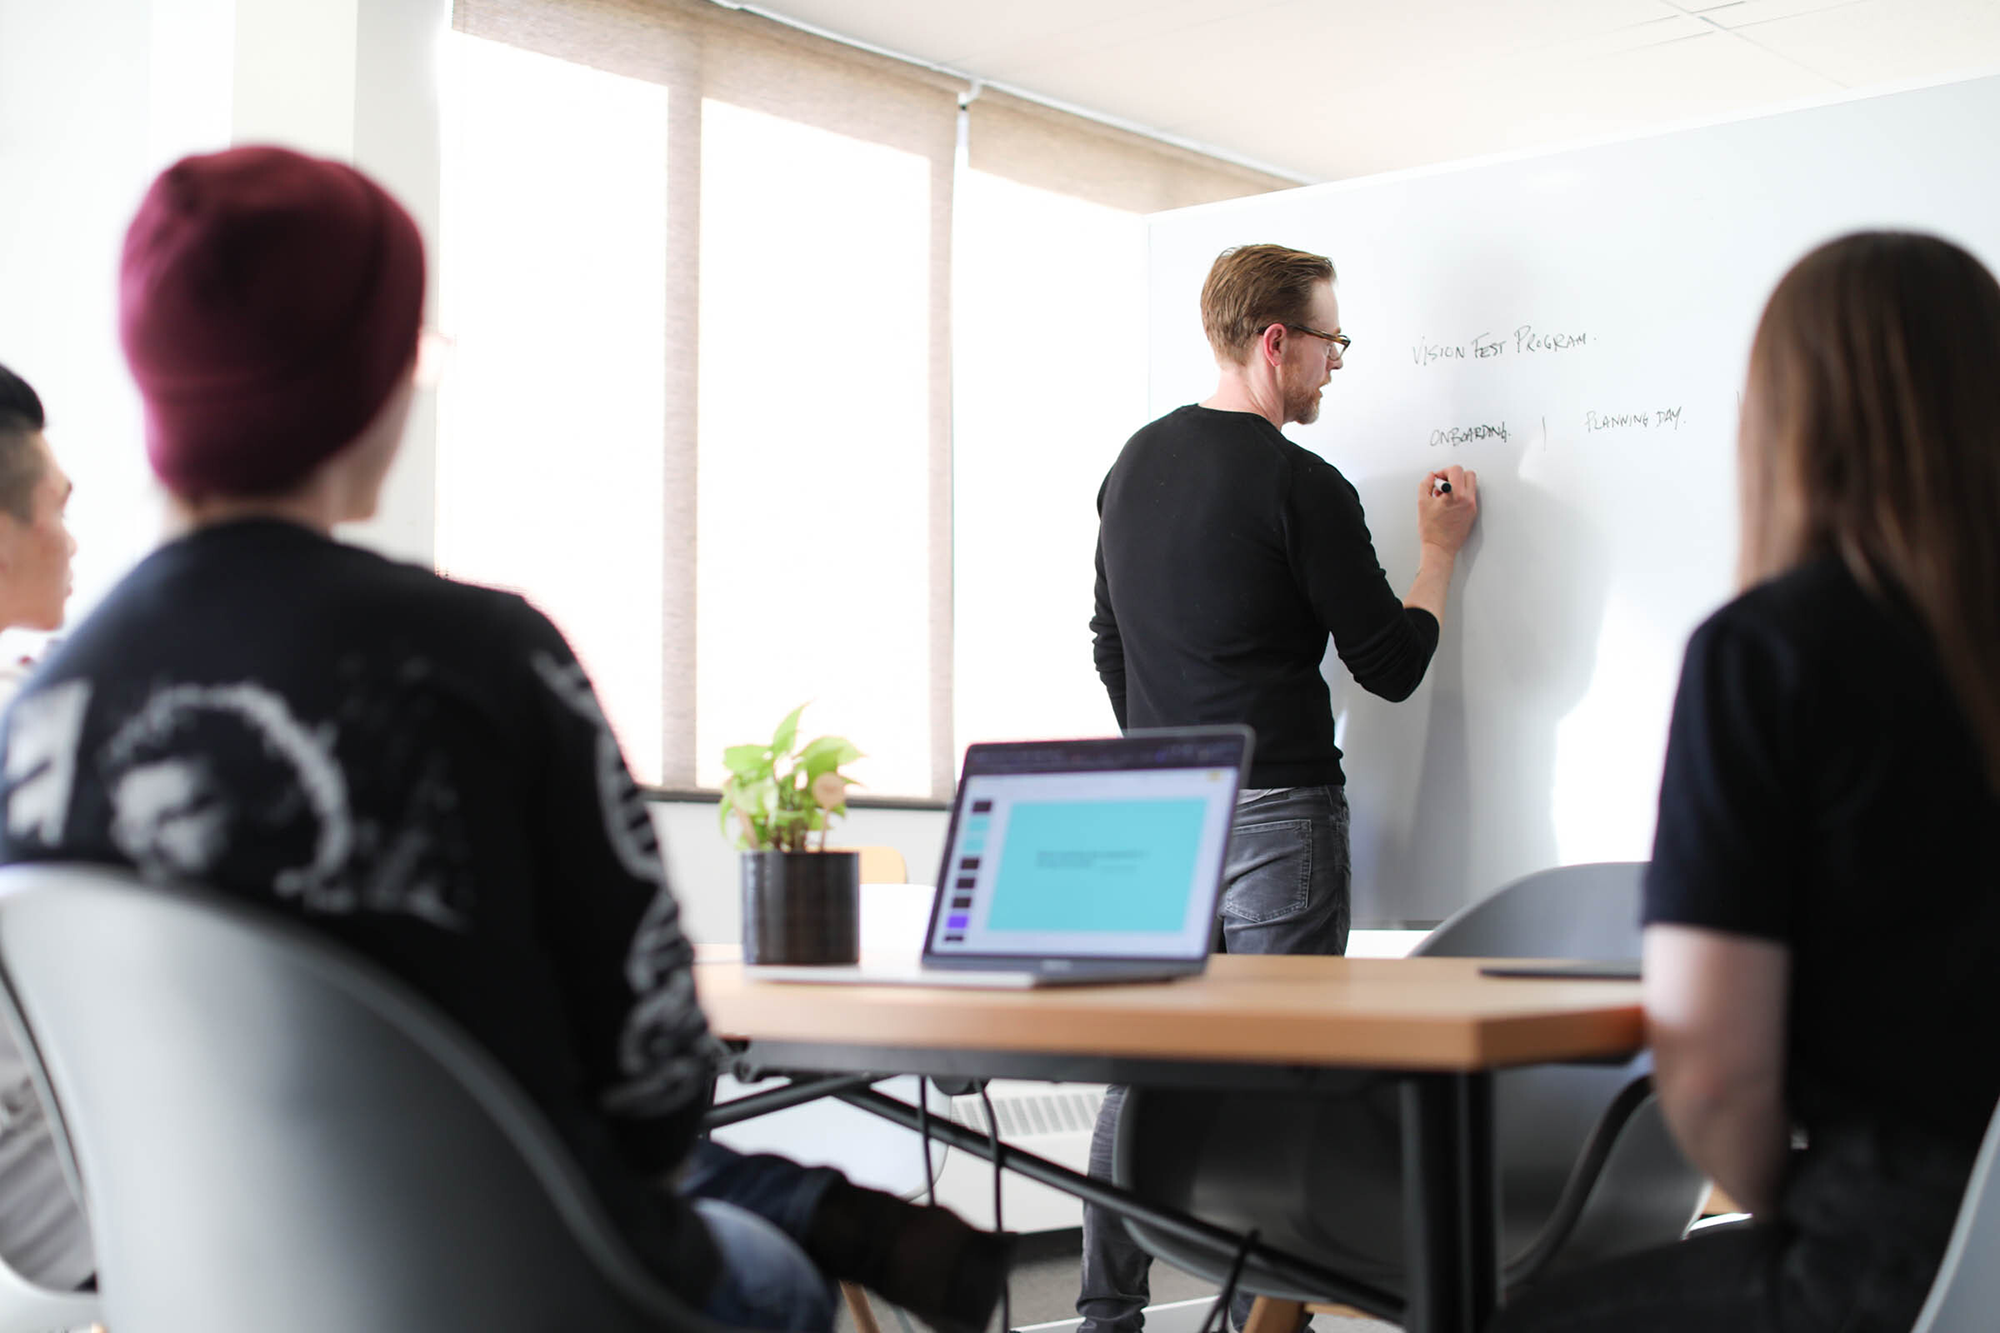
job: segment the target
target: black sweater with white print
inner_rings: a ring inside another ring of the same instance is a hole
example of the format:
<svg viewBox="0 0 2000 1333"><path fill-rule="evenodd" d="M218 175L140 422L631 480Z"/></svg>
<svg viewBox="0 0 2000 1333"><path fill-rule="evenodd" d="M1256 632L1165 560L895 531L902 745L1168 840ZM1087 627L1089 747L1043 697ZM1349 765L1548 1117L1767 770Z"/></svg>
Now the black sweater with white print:
<svg viewBox="0 0 2000 1333"><path fill-rule="evenodd" d="M712 1042L694 993L691 957L651 823L590 683L556 627L518 596L454 582L283 522L252 519L204 529L161 548L138 565L46 661L6 715L0 861L98 861L132 866L153 883L202 885L300 921L374 960L440 1006L510 1070L570 1144L612 1215L665 1281L698 1303L716 1267L710 1239L686 1204L660 1184L692 1146L710 1088Z"/></svg>

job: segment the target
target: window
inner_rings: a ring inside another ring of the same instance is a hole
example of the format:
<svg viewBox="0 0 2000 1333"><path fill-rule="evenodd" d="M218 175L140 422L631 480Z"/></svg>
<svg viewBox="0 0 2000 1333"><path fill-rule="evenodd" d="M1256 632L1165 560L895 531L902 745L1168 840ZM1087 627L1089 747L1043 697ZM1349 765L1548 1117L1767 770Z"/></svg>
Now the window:
<svg viewBox="0 0 2000 1333"><path fill-rule="evenodd" d="M927 795L930 789L929 604L930 162L917 154L711 100L703 106L697 618L696 778L705 786L721 782L724 746L763 738L790 707L811 699L807 729L847 735L868 754L851 772L871 791Z"/></svg>
<svg viewBox="0 0 2000 1333"><path fill-rule="evenodd" d="M449 373L440 385L436 549L439 568L452 576L522 591L559 623L599 690L634 771L656 781L663 765L663 436L667 353L661 300L665 285L667 103L664 88L457 33L450 40L439 321L456 339Z"/></svg>
<svg viewBox="0 0 2000 1333"><path fill-rule="evenodd" d="M457 0L447 60L441 322L457 348L440 400L437 553L446 573L521 590L564 629L596 683L639 780L672 788L719 782L723 746L762 737L793 705L811 700L807 729L848 734L869 756L854 769L870 795L946 797L968 739L1108 732L1113 720L1091 668L1088 633L1096 487L1145 410L1145 212L1283 184L987 91L962 113L963 82L723 8L669 2L627 7L582 0Z"/></svg>
<svg viewBox="0 0 2000 1333"><path fill-rule="evenodd" d="M959 748L973 741L1116 733L1116 721L1093 671L1090 632L1098 486L1125 439L1144 422L1147 400L1145 235L1142 215L1041 189L998 175L969 169L960 179L955 256L954 490L955 732Z"/></svg>

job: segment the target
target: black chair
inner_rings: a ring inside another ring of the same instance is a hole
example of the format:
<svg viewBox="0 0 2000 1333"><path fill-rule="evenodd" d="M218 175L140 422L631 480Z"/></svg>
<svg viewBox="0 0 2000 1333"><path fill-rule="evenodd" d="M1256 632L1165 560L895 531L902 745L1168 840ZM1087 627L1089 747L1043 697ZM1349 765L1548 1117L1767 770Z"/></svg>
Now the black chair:
<svg viewBox="0 0 2000 1333"><path fill-rule="evenodd" d="M571 1333L719 1333L643 1269L606 1216L551 1126L487 1054L433 1008L368 963L281 920L198 892L149 888L124 871L85 866L17 866L0 870L0 974L80 1176L98 1258L104 1322L123 1333L234 1333L280 1327L291 1333Z"/></svg>
<svg viewBox="0 0 2000 1333"><path fill-rule="evenodd" d="M1149 1199L1238 1232L1259 1231L1261 1242L1392 1293L1406 1292L1400 1102L1393 1078L1357 1075L1347 1095L1301 1097L1132 1088L1124 1107L1115 1151L1115 1181ZM1534 1066L1500 1073L1493 1079L1503 1282L1510 1289L1552 1272L1677 1240L1694 1220L1708 1184L1674 1146L1651 1091L1648 1055L1617 1066ZM1640 863L1608 863L1557 868L1526 877L1444 922L1413 951L1420 955L1543 958L1637 957ZM1127 1222L1139 1245L1178 1267L1221 1282L1236 1256ZM1306 1303L1341 1299L1338 1293L1306 1290L1252 1258L1239 1282L1249 1292Z"/></svg>

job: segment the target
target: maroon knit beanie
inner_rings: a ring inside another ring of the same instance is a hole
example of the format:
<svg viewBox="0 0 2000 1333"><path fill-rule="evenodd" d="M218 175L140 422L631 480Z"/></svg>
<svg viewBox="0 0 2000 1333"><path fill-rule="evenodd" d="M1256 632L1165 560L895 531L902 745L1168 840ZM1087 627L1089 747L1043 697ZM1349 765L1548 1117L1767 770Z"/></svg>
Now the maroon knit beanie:
<svg viewBox="0 0 2000 1333"><path fill-rule="evenodd" d="M128 361L145 403L147 449L152 468L171 491L184 497L266 495L286 490L363 432L411 364L419 332L425 282L423 240L408 213L378 185L348 166L273 147L249 147L182 159L155 180L127 233L121 264L121 334Z"/></svg>

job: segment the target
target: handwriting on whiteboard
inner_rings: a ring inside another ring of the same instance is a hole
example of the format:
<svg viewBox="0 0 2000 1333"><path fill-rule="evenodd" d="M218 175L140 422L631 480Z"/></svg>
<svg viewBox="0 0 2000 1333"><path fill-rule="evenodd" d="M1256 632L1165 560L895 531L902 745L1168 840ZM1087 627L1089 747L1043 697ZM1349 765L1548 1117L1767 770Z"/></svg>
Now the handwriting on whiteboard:
<svg viewBox="0 0 2000 1333"><path fill-rule="evenodd" d="M1414 363L1419 366L1428 366L1442 361L1463 360L1489 361L1507 356L1521 356L1583 348L1590 345L1588 331L1542 331L1529 323L1516 327L1511 335L1482 332L1465 341L1453 343L1432 342L1422 338L1411 348Z"/></svg>
<svg viewBox="0 0 2000 1333"><path fill-rule="evenodd" d="M1454 447L1463 444L1486 439L1510 440L1510 433L1505 421L1496 423L1479 423L1455 426L1433 430L1430 437L1430 446L1450 445Z"/></svg>
<svg viewBox="0 0 2000 1333"><path fill-rule="evenodd" d="M1677 431L1683 422L1684 404L1647 410L1607 411L1586 411L1582 417L1583 432L1588 435L1604 431L1620 430ZM1508 442L1514 437L1506 420L1493 421L1478 420L1458 423L1433 429L1429 435L1429 445L1434 448L1442 446L1455 447L1490 440ZM1544 417L1541 428L1544 448L1547 442L1547 425Z"/></svg>
<svg viewBox="0 0 2000 1333"><path fill-rule="evenodd" d="M1607 412L1588 411L1584 415L1584 428L1587 433L1616 429L1639 429L1678 430L1682 417L1683 407L1675 406L1651 411Z"/></svg>

